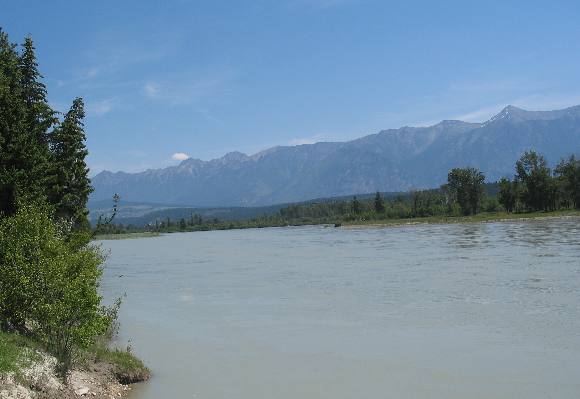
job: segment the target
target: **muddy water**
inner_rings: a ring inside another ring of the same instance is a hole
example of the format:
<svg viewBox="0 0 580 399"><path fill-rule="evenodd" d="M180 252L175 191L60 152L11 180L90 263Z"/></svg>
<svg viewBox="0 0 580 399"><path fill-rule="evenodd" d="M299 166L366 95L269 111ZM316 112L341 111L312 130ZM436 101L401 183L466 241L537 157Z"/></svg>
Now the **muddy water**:
<svg viewBox="0 0 580 399"><path fill-rule="evenodd" d="M433 225L353 230L318 227L283 228L175 234L154 238L102 242L110 252L102 289L107 299L127 293L121 312L121 341L130 343L151 368L155 377L135 390L132 399L185 398L237 399L384 398L498 398L580 398L580 218L536 221L454 225Z"/></svg>

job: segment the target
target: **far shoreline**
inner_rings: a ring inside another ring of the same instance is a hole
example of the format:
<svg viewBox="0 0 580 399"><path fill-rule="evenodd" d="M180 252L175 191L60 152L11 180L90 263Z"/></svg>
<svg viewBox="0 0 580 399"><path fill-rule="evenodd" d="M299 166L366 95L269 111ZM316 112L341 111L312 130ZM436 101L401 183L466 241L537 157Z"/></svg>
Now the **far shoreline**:
<svg viewBox="0 0 580 399"><path fill-rule="evenodd" d="M92 240L96 241L119 240L160 237L167 234L182 233L188 233L206 231L241 230L271 228L279 228L309 226L325 226L355 230L355 229L399 227L422 225L442 225L488 223L502 222L525 221L552 219L580 218L580 210L561 210L557 211L547 211L523 213L510 213L504 212L480 213L476 215L464 216L438 216L409 218L387 219L377 219L346 221L337 221L336 223L326 220L319 223L309 221L302 223L290 223L286 225L274 225L266 226L222 228L198 230L181 230L165 232L143 232L113 233L96 235Z"/></svg>
<svg viewBox="0 0 580 399"><path fill-rule="evenodd" d="M521 221L528 221L550 219L580 218L580 210L565 210L563 211L548 211L524 213L509 213L505 212L497 213L481 213L476 215L464 216L438 216L414 218L391 219L377 220L377 219L346 222L342 223L342 227L349 229L398 227L418 225L441 225L464 224L487 223Z"/></svg>

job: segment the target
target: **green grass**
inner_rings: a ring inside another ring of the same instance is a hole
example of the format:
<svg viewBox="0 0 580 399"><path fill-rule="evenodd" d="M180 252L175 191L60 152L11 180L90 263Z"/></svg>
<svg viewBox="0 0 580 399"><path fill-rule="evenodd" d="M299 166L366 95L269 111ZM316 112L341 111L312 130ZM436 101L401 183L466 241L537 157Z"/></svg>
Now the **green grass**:
<svg viewBox="0 0 580 399"><path fill-rule="evenodd" d="M27 338L17 334L0 332L0 374L4 374L13 372L18 375L21 373L22 369L27 367L35 361L38 361L39 356L34 350L38 348L38 344Z"/></svg>
<svg viewBox="0 0 580 399"><path fill-rule="evenodd" d="M580 217L580 211L576 210L562 210L560 211L538 212L522 213L488 212L470 216L440 216L394 219L372 219L343 222L343 225L350 226L364 226L381 225L381 226L413 224L442 224L465 223L473 223L490 222L512 220L519 220L558 217Z"/></svg>
<svg viewBox="0 0 580 399"><path fill-rule="evenodd" d="M143 362L135 356L128 350L121 350L114 348L110 348L103 344L96 344L88 350L88 356L92 358L92 362L97 363L104 363L110 365L117 378L121 383L126 384L145 380L149 378L150 372Z"/></svg>
<svg viewBox="0 0 580 399"><path fill-rule="evenodd" d="M90 367L97 363L103 364L112 371L120 382L126 384L145 380L149 378L150 372L141 360L136 357L128 350L110 349L105 343L98 343L87 350L83 351L77 361L86 366ZM0 332L0 374L14 373L17 379L23 378L23 370L36 362L40 361L41 357L36 350L41 348L39 344L31 339L17 334Z"/></svg>
<svg viewBox="0 0 580 399"><path fill-rule="evenodd" d="M113 240L132 239L152 237L156 237L161 234L157 232L135 232L133 233L107 234L99 234L94 237L94 240Z"/></svg>
<svg viewBox="0 0 580 399"><path fill-rule="evenodd" d="M22 355L22 348L14 343L12 339L8 335L4 333L0 333L0 373L4 374L5 373L14 372L18 370L18 366L20 362Z"/></svg>

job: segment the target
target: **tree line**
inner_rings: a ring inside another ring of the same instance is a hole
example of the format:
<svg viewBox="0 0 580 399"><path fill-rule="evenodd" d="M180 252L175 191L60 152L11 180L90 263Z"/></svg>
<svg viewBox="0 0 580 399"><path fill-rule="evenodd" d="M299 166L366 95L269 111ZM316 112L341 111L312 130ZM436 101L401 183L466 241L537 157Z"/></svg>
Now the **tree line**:
<svg viewBox="0 0 580 399"><path fill-rule="evenodd" d="M413 190L388 199L377 192L374 197L362 200L356 196L349 200L337 200L306 204L291 205L280 210L281 217L286 220L308 219L313 220L339 221L397 219L439 216L467 216L485 212L522 212L548 211L580 208L580 161L574 155L562 160L553 171L549 168L545 158L534 151L526 151L515 164L515 174L512 180L504 178L495 183L485 183L485 175L474 167L453 168L448 174L447 183L437 189Z"/></svg>
<svg viewBox="0 0 580 399"><path fill-rule="evenodd" d="M86 204L92 190L85 161L87 154L83 121L85 116L83 100L76 97L67 113L62 114L52 109L47 99L47 91L38 68L33 40L28 36L20 47L10 41L8 35L0 28L0 326L2 330L25 334L37 340L58 358L60 374L65 377L79 348L87 347L100 335L108 330L112 321L112 309L103 307L97 291L102 271L101 267L104 257L98 248L90 244L91 235Z"/></svg>
<svg viewBox="0 0 580 399"><path fill-rule="evenodd" d="M504 178L500 180L499 201L508 212L544 211L573 208L580 209L580 160L573 155L560 161L553 171L549 168L546 159L535 152L531 151L526 153L516 162L516 172L513 179Z"/></svg>
<svg viewBox="0 0 580 399"><path fill-rule="evenodd" d="M376 192L374 196L355 196L350 199L337 199L289 205L281 209L275 214L240 220L225 221L214 218L205 218L195 213L175 220L168 217L157 219L143 227L130 225L112 224L98 230L103 233L116 234L148 231L158 233L256 228L328 223L339 224L343 222L440 217L470 216L482 213L495 213L499 212L518 213L575 209L580 209L580 161L574 155L562 160L552 171L543 156L533 151L526 151L515 164L513 179L502 178L499 182L486 183L484 174L474 167L454 168L448 172L447 183L436 189L414 190L405 193L383 194Z"/></svg>

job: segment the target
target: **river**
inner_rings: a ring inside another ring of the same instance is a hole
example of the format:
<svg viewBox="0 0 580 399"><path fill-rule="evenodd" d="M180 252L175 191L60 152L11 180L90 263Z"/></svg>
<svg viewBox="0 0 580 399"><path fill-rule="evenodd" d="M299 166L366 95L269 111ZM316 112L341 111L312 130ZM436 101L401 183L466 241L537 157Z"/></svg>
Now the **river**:
<svg viewBox="0 0 580 399"><path fill-rule="evenodd" d="M136 387L130 399L190 398L211 399L295 399L412 398L449 399L580 398L580 218L507 222L352 229L319 226L183 233L150 238L100 242L110 252L101 289L106 300L126 294L120 313L120 341L125 345L130 337L132 347L153 371L152 380Z"/></svg>

